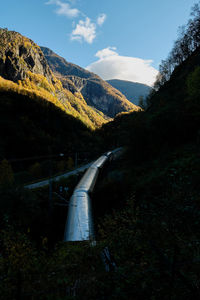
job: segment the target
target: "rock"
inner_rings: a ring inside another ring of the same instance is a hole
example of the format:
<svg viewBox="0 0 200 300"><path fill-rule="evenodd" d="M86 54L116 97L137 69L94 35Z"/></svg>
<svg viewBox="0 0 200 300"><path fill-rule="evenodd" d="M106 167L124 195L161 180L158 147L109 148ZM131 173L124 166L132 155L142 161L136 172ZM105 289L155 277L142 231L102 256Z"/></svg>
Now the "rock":
<svg viewBox="0 0 200 300"><path fill-rule="evenodd" d="M0 76L6 79L16 82L19 80L24 80L28 76L27 72L29 71L33 73L42 75L46 77L49 82L53 82L53 77L52 73L44 56L39 46L29 39L23 36L16 32L0 29L0 41L1 39L0 48Z"/></svg>
<svg viewBox="0 0 200 300"><path fill-rule="evenodd" d="M95 74L84 69L74 64L68 62L63 58L58 55L51 50L42 46L41 48L52 70L57 77L62 82L63 86L68 88L74 93L80 92L85 100L86 100L87 104L101 111L109 117L113 117L120 112L134 110L139 110L140 108L127 100L127 99L121 92L114 88Z"/></svg>

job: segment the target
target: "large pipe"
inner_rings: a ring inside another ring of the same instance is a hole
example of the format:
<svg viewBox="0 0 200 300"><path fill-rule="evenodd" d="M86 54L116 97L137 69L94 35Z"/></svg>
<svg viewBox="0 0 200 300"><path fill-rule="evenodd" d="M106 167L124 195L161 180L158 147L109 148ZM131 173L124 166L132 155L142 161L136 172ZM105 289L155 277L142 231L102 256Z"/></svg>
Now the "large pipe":
<svg viewBox="0 0 200 300"><path fill-rule="evenodd" d="M106 161L110 159L112 155L117 156L118 152L120 152L123 148L119 148L111 152L108 152L100 157L91 165L75 188L73 195L70 199L68 213L67 221L66 223L64 237L64 241L77 241L90 240L94 240L95 236L94 235L94 229L92 217L91 203L90 194L93 190L95 184L99 173L99 169L103 167Z"/></svg>
<svg viewBox="0 0 200 300"><path fill-rule="evenodd" d="M94 229L91 210L91 201L89 196L87 192L83 191L75 191L70 200L67 220L65 230L64 237L64 241L77 241L90 240L94 240Z"/></svg>

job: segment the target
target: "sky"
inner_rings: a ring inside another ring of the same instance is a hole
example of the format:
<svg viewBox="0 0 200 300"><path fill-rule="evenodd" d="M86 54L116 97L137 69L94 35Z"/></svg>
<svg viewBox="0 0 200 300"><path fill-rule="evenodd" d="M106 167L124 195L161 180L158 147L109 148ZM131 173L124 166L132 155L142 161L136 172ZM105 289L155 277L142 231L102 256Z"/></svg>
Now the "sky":
<svg viewBox="0 0 200 300"><path fill-rule="evenodd" d="M68 61L87 69L99 75L104 79L120 79L143 83L148 85L152 85L156 77L161 60L167 57L177 37L178 27L186 24L190 17L191 7L199 0L87 0L7 0L1 1L0 16L0 27L16 31L28 37L38 44L49 48Z"/></svg>

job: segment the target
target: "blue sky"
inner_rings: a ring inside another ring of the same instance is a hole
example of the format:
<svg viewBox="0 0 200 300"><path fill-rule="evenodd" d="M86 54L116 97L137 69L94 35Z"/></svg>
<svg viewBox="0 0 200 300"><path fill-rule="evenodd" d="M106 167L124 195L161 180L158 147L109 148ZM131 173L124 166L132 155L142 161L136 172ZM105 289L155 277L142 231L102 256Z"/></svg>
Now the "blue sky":
<svg viewBox="0 0 200 300"><path fill-rule="evenodd" d="M156 75L159 64L161 60L166 58L173 45L173 41L177 38L177 33L178 27L187 23L190 15L191 8L197 0L121 0L9 0L1 2L0 19L0 27L6 28L17 31L33 40L39 45L48 47L60 55L64 57L67 61L72 62L97 73L105 79L117 78L151 84Z"/></svg>

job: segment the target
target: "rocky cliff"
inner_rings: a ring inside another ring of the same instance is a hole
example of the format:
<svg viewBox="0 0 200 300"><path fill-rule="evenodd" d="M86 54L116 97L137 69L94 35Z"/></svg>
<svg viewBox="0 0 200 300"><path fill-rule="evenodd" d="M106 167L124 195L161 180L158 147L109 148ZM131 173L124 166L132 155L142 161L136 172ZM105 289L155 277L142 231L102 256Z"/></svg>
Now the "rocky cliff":
<svg viewBox="0 0 200 300"><path fill-rule="evenodd" d="M88 127L95 128L100 126L108 120L107 116L104 117L103 113L98 111L87 105L85 100L77 87L79 86L75 79L63 78L63 84L59 81L59 76L56 78L49 66L49 65L44 55L39 46L29 39L16 32L4 29L0 29L0 91L14 91L19 94L28 95L31 97L37 97L53 103L67 113L79 119L87 125Z"/></svg>
<svg viewBox="0 0 200 300"><path fill-rule="evenodd" d="M8 31L4 29L0 29L0 75L4 78L16 82L19 80L23 80L27 78L27 72L30 71L36 74L44 75L49 81L53 81L52 73L40 48L40 47L31 40L23 36L16 32L12 31Z"/></svg>
<svg viewBox="0 0 200 300"><path fill-rule="evenodd" d="M74 93L80 92L87 103L87 104L101 111L105 114L110 117L114 117L118 113L125 111L137 110L141 108L128 101L126 97L119 91L103 80L99 76L84 69L74 64L68 62L63 58L58 55L49 49L41 46L41 48L52 70L58 79L62 82L63 86L69 89Z"/></svg>

